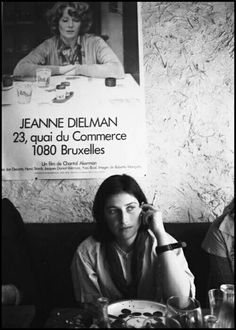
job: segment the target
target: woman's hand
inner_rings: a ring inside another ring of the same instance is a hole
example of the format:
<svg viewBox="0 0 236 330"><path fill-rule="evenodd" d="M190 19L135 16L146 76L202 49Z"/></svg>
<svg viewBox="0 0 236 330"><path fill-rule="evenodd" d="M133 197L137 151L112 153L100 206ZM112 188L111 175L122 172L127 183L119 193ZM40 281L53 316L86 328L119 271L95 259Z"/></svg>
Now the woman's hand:
<svg viewBox="0 0 236 330"><path fill-rule="evenodd" d="M144 222L148 224L149 227L153 232L156 237L159 238L166 234L162 218L162 212L152 205L150 204L144 204L141 206L142 210L142 214Z"/></svg>

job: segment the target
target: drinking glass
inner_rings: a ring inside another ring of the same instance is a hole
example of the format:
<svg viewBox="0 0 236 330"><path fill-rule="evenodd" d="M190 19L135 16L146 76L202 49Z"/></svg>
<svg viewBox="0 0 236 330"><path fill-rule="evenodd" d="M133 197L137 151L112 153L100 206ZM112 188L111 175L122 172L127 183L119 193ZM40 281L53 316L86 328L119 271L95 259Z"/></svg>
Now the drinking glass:
<svg viewBox="0 0 236 330"><path fill-rule="evenodd" d="M16 84L17 96L17 102L21 104L26 104L31 102L32 92L32 83L28 82L20 82Z"/></svg>
<svg viewBox="0 0 236 330"><path fill-rule="evenodd" d="M234 306L231 302L225 301L224 301L221 307L217 321L215 328L235 328L234 323L234 315L235 313Z"/></svg>
<svg viewBox="0 0 236 330"><path fill-rule="evenodd" d="M216 316L217 320L218 319L219 313L223 303L224 302L226 298L226 294L223 290L219 289L210 289L208 292L209 303L210 307L210 314Z"/></svg>
<svg viewBox="0 0 236 330"><path fill-rule="evenodd" d="M202 312L201 307L199 301L193 298L189 297L171 296L167 301L167 316L175 318L180 324L182 328L201 328L203 325Z"/></svg>
<svg viewBox="0 0 236 330"><path fill-rule="evenodd" d="M50 83L51 71L52 70L46 67L36 68L36 78L37 86L41 88L45 88L49 87Z"/></svg>
<svg viewBox="0 0 236 330"><path fill-rule="evenodd" d="M225 292L226 296L225 295L225 300L230 303L234 304L234 284L222 284L220 287L221 290Z"/></svg>

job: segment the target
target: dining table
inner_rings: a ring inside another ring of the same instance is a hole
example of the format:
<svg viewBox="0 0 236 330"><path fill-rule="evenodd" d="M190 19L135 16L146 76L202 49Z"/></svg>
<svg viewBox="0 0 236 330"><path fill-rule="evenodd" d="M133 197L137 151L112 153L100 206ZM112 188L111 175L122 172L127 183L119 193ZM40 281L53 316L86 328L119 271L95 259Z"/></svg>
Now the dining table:
<svg viewBox="0 0 236 330"><path fill-rule="evenodd" d="M90 327L93 323L93 319L90 313L88 313L85 309L81 308L72 307L68 307L66 308L54 308L50 313L46 322L44 326L44 328L86 328ZM208 308L203 308L202 311L202 315L204 316L210 314L210 312Z"/></svg>
<svg viewBox="0 0 236 330"><path fill-rule="evenodd" d="M127 172L134 176L144 176L147 170L146 157L146 125L144 91L143 87L138 84L131 74L127 73L123 79L116 79L115 84L108 85L106 79L81 76L71 76L59 75L50 77L50 83L46 88L39 87L35 78L24 78L14 77L12 86L2 86L2 153L3 157L2 166L2 176L4 180L59 179L69 179L104 178L118 172ZM21 87L26 83L30 84L32 91L31 97L27 97L26 103L22 103ZM58 87L64 84L66 96L63 100L58 93Z"/></svg>
<svg viewBox="0 0 236 330"><path fill-rule="evenodd" d="M32 96L29 103L25 103L23 106L31 109L35 107L42 106L44 109L48 105L52 109L56 107L58 109L58 104L63 104L63 108L70 109L75 103L79 107L95 105L98 107L100 103L104 104L104 100L110 102L110 105L121 102L121 103L132 102L132 99L140 99L143 90L130 73L127 73L123 79L116 79L116 82L114 86L107 86L105 78L98 78L82 76L75 76L59 75L51 76L49 85L44 87L39 87L35 77L12 77L13 81L13 85L6 87L2 86L2 106L9 107L20 107L23 105L18 102L17 87L22 85L26 82L31 83L32 91ZM67 83L66 90L68 94L71 93L70 96L65 99L60 101L56 101L57 93L57 86L64 83Z"/></svg>

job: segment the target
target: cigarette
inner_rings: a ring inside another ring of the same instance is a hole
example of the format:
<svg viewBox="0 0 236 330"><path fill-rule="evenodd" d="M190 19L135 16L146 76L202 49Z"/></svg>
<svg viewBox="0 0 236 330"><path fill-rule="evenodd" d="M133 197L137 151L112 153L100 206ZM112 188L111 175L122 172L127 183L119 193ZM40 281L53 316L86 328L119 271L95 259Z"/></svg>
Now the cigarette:
<svg viewBox="0 0 236 330"><path fill-rule="evenodd" d="M154 204L156 199L157 193L158 192L155 192L153 197L152 204L153 206Z"/></svg>

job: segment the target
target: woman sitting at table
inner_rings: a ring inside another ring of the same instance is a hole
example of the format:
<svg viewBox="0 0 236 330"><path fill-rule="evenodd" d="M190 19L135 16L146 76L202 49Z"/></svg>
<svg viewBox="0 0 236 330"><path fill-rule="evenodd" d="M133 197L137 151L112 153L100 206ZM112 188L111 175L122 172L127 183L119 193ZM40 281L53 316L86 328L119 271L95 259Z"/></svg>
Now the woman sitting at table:
<svg viewBox="0 0 236 330"><path fill-rule="evenodd" d="M71 267L74 290L76 300L83 303L93 303L99 296L105 296L111 301L123 299L147 299L165 302L171 295L195 297L194 277L189 268L183 252L181 243L177 243L175 239L166 232L163 223L161 213L153 205L149 204L143 192L137 182L132 177L125 175L112 175L102 183L96 194L93 206L93 215L97 223L96 232L79 245L74 255Z"/></svg>
<svg viewBox="0 0 236 330"><path fill-rule="evenodd" d="M202 244L202 248L209 254L210 260L210 269L208 283L208 288L218 288L222 284L228 283L229 284L234 284L234 198L225 208L221 216L220 216L214 220L209 229Z"/></svg>
<svg viewBox="0 0 236 330"><path fill-rule="evenodd" d="M92 25L92 17L88 3L83 2L58 2L48 11L47 16L53 37L46 40L33 50L29 54L19 61L14 70L14 76L26 76L31 77L36 75L36 69L42 66L46 66L51 69L51 75L81 75L93 77L104 78L109 77L120 78L124 78L124 70L122 65L117 57L112 50L101 37L87 33Z"/></svg>

